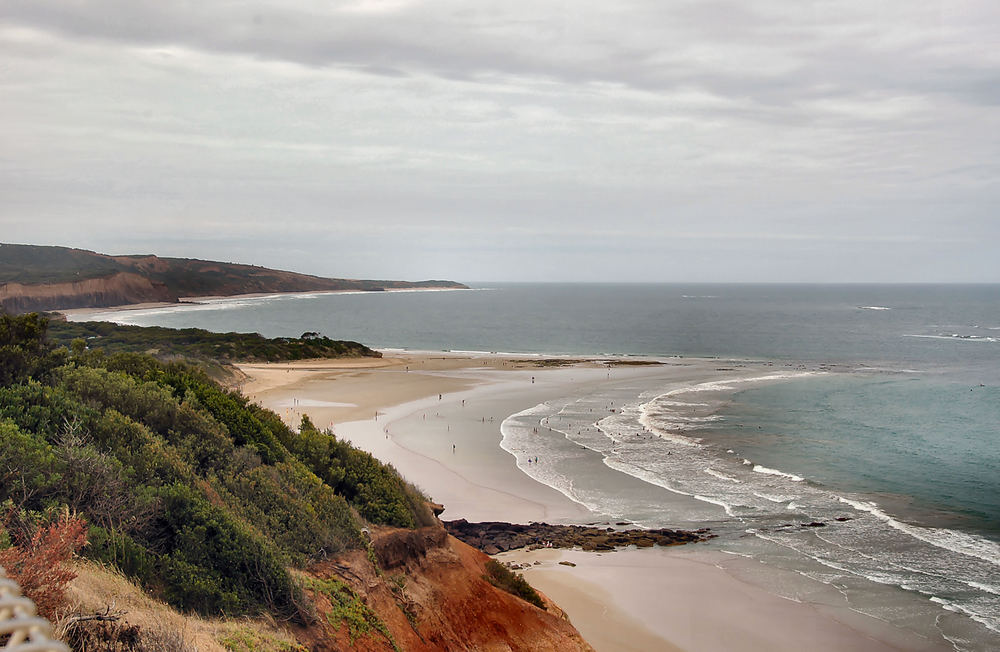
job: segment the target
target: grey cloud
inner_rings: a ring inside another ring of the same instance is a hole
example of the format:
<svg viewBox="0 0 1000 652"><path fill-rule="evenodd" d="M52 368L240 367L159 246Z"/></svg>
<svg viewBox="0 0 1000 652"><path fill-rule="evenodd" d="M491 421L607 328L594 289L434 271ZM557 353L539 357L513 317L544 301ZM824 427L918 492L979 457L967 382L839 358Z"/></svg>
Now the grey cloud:
<svg viewBox="0 0 1000 652"><path fill-rule="evenodd" d="M225 257L328 274L532 279L532 273L567 279L614 272L622 280L664 279L681 269L688 279L723 280L742 264L760 273L753 280L781 280L781 271L811 264L807 250L823 253L811 276L844 280L838 252L869 256L863 270L894 281L917 275L961 278L965 258L1000 277L994 253L1000 172L999 57L991 46L1000 18L993 2L969 2L959 14L946 3L781 1L725 2L398 2L380 12L342 11L346 3L305 0L264 3L6 0L0 18L0 143L0 226L8 239L78 245L120 253L165 247L164 254ZM935 244L969 252L940 257L937 268L907 266L907 252L933 253ZM698 266L714 252L735 262L718 270Z"/></svg>
<svg viewBox="0 0 1000 652"><path fill-rule="evenodd" d="M952 40L935 34L933 22L914 26L929 31L925 43L888 46L878 40L879 30L835 29L808 11L788 11L789 3L764 3L769 12L753 11L746 3L716 2L633 3L553 5L547 13L529 14L517 3L493 12L463 3L416 3L385 14L354 14L336 10L336 4L171 2L106 0L67 4L61 0L18 0L7 3L6 21L70 35L154 46L177 45L210 51L237 53L316 66L348 66L378 74L398 75L424 73L462 80L497 74L537 76L569 83L612 82L654 91L695 85L726 96L747 97L769 105L820 92L821 85L847 92L889 87L922 92L962 93L970 100L995 101L996 67L975 70L954 65L919 48ZM547 5L532 4L532 10L544 12Z"/></svg>

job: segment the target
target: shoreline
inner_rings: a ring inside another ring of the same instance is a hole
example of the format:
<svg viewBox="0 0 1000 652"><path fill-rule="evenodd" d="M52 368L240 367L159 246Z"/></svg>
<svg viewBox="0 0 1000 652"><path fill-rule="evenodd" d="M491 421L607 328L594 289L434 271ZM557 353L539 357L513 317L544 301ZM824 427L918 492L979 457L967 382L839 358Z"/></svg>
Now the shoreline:
<svg viewBox="0 0 1000 652"><path fill-rule="evenodd" d="M679 382L718 376L720 359L681 358L656 366L612 367L592 362L593 358L579 366L540 367L528 360L492 354L392 352L375 365L349 366L314 361L261 370L257 364L240 368L261 383L251 395L294 425L304 412L320 427L330 427L340 437L394 465L401 474L446 507L441 518L450 520L567 523L601 523L608 515L595 513L557 490L530 477L519 466L524 460L500 447L500 423L509 416L545 401L586 391L610 381L629 381L652 375L672 377ZM524 574L538 589L554 598L597 650L617 652L639 649L685 650L842 649L847 641L856 650L942 649L935 644L921 645L916 635L851 610L824 592L812 601L796 601L764 586L784 571L768 568L768 582L747 580L722 564L724 553L705 544L658 550L628 548L611 553L545 550L504 552L499 558L533 564ZM806 622L794 644L787 643L787 622ZM754 606L754 618L734 618ZM560 566L557 561L572 559L577 567ZM747 377L757 371L757 364L748 363ZM664 617L664 611L685 616Z"/></svg>
<svg viewBox="0 0 1000 652"><path fill-rule="evenodd" d="M227 295L213 295L181 297L175 302L145 302L102 307L74 308L58 309L46 311L63 315L68 321L89 321L87 317L109 312L122 312L150 310L188 305L192 306L231 300L284 297L285 296L309 296L351 294L364 294L459 291L475 289L467 287L462 288L450 287L426 287L424 288L387 288L380 290L308 290L289 292L264 292Z"/></svg>

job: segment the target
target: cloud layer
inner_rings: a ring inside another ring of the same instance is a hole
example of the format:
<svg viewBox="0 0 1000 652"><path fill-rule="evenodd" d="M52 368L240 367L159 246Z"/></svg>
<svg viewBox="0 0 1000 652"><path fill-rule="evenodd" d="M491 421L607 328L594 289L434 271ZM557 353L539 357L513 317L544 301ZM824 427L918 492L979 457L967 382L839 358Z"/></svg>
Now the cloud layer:
<svg viewBox="0 0 1000 652"><path fill-rule="evenodd" d="M77 245L118 253L147 251L253 262L329 275L514 280L1000 281L995 244L1000 231L1000 48L1000 5L988 2L637 2L483 3L388 0L231 3L211 2L8 0L0 19L0 193L0 240Z"/></svg>

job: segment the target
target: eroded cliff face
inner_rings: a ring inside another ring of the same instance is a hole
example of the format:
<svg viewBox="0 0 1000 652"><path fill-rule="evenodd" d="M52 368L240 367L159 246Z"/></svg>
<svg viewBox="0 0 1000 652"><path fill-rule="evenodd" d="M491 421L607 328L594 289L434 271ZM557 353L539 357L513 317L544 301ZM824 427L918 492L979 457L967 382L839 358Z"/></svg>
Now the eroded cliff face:
<svg viewBox="0 0 1000 652"><path fill-rule="evenodd" d="M327 278L248 265L195 259L161 258L154 255L128 256L110 256L76 248L0 244L0 310L14 313L75 308L94 308L152 302L174 302L183 297L214 296L230 296L242 294L323 291L371 291L408 288L466 288L462 284L449 281L399 281Z"/></svg>
<svg viewBox="0 0 1000 652"><path fill-rule="evenodd" d="M0 308L8 312L17 313L58 309L101 307L149 302L171 302L177 299L166 285L134 273L121 272L104 278L95 278L72 282L47 284L24 284L12 282L0 285Z"/></svg>
<svg viewBox="0 0 1000 652"><path fill-rule="evenodd" d="M362 550L311 567L310 574L322 581L338 581L350 586L362 603L384 623L385 631L374 628L361 632L340 618L345 608L319 590L314 592L319 611L317 624L297 632L297 638L312 650L417 651L465 650L487 652L533 651L546 652L593 652L557 605L545 599L547 609L543 610L493 586L484 578L486 555L448 535L440 526L416 530L380 529L372 534L372 548L378 564L377 568Z"/></svg>

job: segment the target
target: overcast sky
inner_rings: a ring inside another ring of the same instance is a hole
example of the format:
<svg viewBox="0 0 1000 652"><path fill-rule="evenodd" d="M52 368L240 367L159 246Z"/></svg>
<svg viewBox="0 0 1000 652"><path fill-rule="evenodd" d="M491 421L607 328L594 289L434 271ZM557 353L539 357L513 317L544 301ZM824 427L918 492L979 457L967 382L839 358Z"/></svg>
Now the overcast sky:
<svg viewBox="0 0 1000 652"><path fill-rule="evenodd" d="M261 2L132 0L0 0L0 241L75 246L111 253L148 253L244 262L331 276L419 279L558 281L1000 281L1000 4L994 0L523 1L279 0Z"/></svg>

